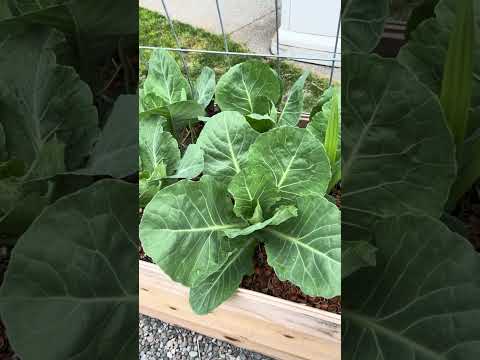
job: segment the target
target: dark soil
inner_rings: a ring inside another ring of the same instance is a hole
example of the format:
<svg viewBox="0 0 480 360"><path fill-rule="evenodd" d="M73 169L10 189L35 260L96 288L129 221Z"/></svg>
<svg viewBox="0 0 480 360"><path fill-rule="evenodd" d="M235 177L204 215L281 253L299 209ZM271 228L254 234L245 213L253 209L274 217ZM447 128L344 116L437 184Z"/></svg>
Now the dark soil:
<svg viewBox="0 0 480 360"><path fill-rule="evenodd" d="M331 312L341 314L341 298L337 297L330 299L319 297L313 297L305 295L299 288L288 281L283 281L279 280L273 269L268 265L266 253L262 244L256 249L255 260L255 271L253 275L247 276L242 281L241 287L259 292L279 298L306 305Z"/></svg>
<svg viewBox="0 0 480 360"><path fill-rule="evenodd" d="M181 134L180 143L182 152L186 151L187 148L190 144L195 143L198 138L198 137L204 126L204 122L199 122L192 126L184 129Z"/></svg>
<svg viewBox="0 0 480 360"><path fill-rule="evenodd" d="M215 101L211 101L211 103L207 106L206 111L207 115L205 116L209 117L212 117L217 114L221 112L220 108L213 102Z"/></svg>
<svg viewBox="0 0 480 360"><path fill-rule="evenodd" d="M456 216L466 224L468 235L468 239L472 244L475 247L476 251L480 252L480 183L463 197L457 210Z"/></svg>
<svg viewBox="0 0 480 360"><path fill-rule="evenodd" d="M5 329L0 318L0 360L10 360L14 359L14 353L12 349L11 348L5 333Z"/></svg>
<svg viewBox="0 0 480 360"><path fill-rule="evenodd" d="M204 126L204 122L200 122L190 127L185 128L180 135L179 144L180 142L182 152L186 150L189 145L196 142ZM218 106L214 104L214 101L210 101L212 102L207 106L206 111L206 117L212 117L217 114L221 112Z"/></svg>
<svg viewBox="0 0 480 360"><path fill-rule="evenodd" d="M5 328L0 317L0 360L9 360L14 359L14 354L13 350L10 345L7 337L5 332ZM11 249L8 247L0 246L0 285L3 281L3 278L7 267Z"/></svg>

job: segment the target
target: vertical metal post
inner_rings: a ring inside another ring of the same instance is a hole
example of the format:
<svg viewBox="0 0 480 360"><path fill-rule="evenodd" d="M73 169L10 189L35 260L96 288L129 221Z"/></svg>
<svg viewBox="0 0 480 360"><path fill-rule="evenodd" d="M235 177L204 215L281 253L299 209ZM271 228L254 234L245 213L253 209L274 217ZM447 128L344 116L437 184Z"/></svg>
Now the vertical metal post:
<svg viewBox="0 0 480 360"><path fill-rule="evenodd" d="M330 70L329 86L331 86L333 80L333 76L335 68L335 65L337 53L339 38L340 31L341 25L341 16L339 16L338 26L337 27L336 38L332 63L331 72Z"/></svg>
<svg viewBox="0 0 480 360"><path fill-rule="evenodd" d="M216 6L220 24L221 29L223 37L224 43L225 55L228 60L229 64L230 63L230 59L228 53L229 53L228 42L227 36L224 27L223 20L219 3L219 0L216 0Z"/></svg>
<svg viewBox="0 0 480 360"><path fill-rule="evenodd" d="M275 10L276 30L276 53L278 57L280 55L279 40L279 30L280 26L279 21L279 5L278 0L275 0ZM281 75L280 72L280 59L281 58L277 57L277 72L279 76Z"/></svg>
<svg viewBox="0 0 480 360"><path fill-rule="evenodd" d="M166 5L165 0L162 0L162 4L171 29L171 31L174 37L176 42L177 48L181 48L180 42L174 27L173 22L171 18ZM180 52L180 56L183 64L184 71L188 81L188 82L193 95L194 92L194 88L191 79L188 67L186 61L185 56L183 52Z"/></svg>

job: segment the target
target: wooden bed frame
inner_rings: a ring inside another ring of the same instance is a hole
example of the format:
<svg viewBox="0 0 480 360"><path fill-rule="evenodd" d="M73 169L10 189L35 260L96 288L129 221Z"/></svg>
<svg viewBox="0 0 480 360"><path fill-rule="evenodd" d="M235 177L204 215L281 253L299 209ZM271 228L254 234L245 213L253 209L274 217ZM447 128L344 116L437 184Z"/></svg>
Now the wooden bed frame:
<svg viewBox="0 0 480 360"><path fill-rule="evenodd" d="M187 288L171 280L155 264L139 261L139 299L140 313L236 345L280 360L341 360L341 319L339 315L240 288L233 297L209 315L201 316L194 314L189 305Z"/></svg>

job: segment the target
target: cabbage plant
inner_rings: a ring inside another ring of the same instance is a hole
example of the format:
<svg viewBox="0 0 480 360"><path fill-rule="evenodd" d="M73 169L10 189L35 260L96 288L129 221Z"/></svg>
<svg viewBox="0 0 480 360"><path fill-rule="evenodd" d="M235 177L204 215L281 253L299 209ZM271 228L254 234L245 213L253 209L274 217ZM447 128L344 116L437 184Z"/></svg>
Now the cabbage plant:
<svg viewBox="0 0 480 360"><path fill-rule="evenodd" d="M215 90L215 72L211 69L205 66L194 85L185 78L175 60L170 54L163 50L155 50L150 58L148 75L140 91L139 110L141 119L153 119L162 123L164 127L174 135L178 141L178 132L188 125L192 125L199 121L199 117L205 116L205 109L211 101Z"/></svg>
<svg viewBox="0 0 480 360"><path fill-rule="evenodd" d="M389 0L364 1L360 0L346 0L343 11L346 46L342 46L343 99L342 165L342 288L342 357L353 360L374 359L467 359L479 357L478 329L480 288L478 280L480 257L467 239L468 228L452 209L461 204L458 200L466 193L473 191L480 178L479 156L480 56L480 8L477 1L469 0L422 1L423 5L436 4L434 11L415 19L416 25L396 59L360 53L370 51L377 46L388 11Z"/></svg>
<svg viewBox="0 0 480 360"><path fill-rule="evenodd" d="M190 303L195 313L206 314L232 296L245 276L254 272L254 251L260 243L264 244L269 262L281 280L288 280L299 286L306 295L332 297L340 295L340 211L326 196L332 177L331 164L321 137L309 130L297 127L303 107L303 85L308 74L304 74L286 95L285 104L281 104L281 81L273 70L261 62L246 62L233 67L221 77L215 90L215 101L223 111L210 118L203 118L205 125L195 144L190 144L182 158L171 135L160 126L164 121L140 118L140 147L142 170L149 168L155 172L155 166L150 164L149 149L157 149L156 158L162 172L162 188L156 186L153 199L147 199L140 226L140 238L145 252L175 281L190 287ZM183 171L185 163L195 168L196 172ZM193 180L199 172L203 173L198 181Z"/></svg>
<svg viewBox="0 0 480 360"><path fill-rule="evenodd" d="M126 23L138 25L135 17L124 13L131 5L110 6L115 2L108 0L95 1L95 7L112 10L92 23L88 22L92 15L92 1L36 1L8 1L11 12L19 14L0 21L0 68L9 70L0 73L0 248L12 248L6 272L0 275L0 316L8 334L9 342L20 359L96 358L132 358L137 355L138 295L138 276L134 270L138 261L137 185L130 183L138 170L137 96L133 94L120 95L116 89L111 93L112 106L102 107L102 96L96 92L92 79L98 79L98 66L91 66L86 73L82 64L109 60L113 49L122 48L129 57L136 52L137 46L124 48L118 43L131 37L130 29L123 29ZM76 44L83 56L71 66L65 50ZM30 329L44 329L32 337Z"/></svg>
<svg viewBox="0 0 480 360"><path fill-rule="evenodd" d="M144 207L160 189L173 180L181 178L188 179L193 179L202 173L204 166L204 153L197 145L193 144L188 147L182 158L181 156L178 143L170 132L164 131L160 121L150 119L146 119L140 122L139 133L139 162L140 166L139 183L139 192L140 206Z"/></svg>

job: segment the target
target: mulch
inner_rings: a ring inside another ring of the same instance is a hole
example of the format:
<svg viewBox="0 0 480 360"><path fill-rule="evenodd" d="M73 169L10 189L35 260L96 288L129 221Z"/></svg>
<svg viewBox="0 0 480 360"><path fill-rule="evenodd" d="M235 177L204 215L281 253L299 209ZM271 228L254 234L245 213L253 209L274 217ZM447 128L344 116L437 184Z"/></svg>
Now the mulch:
<svg viewBox="0 0 480 360"><path fill-rule="evenodd" d="M12 349L6 336L5 329L5 328L0 318L0 360L11 360L13 359L14 353Z"/></svg>
<svg viewBox="0 0 480 360"><path fill-rule="evenodd" d="M243 288L255 291L290 301L307 305L316 308L334 313L341 314L341 297L336 297L331 299L327 299L322 297L314 297L305 295L299 288L288 281L281 281L274 272L273 268L268 265L266 253L263 245L259 245L256 251L255 258L255 269L254 274L244 277L241 286Z"/></svg>
<svg viewBox="0 0 480 360"><path fill-rule="evenodd" d="M456 216L466 224L468 235L468 239L472 244L476 250L476 251L480 252L480 184L477 184L476 189L475 187L469 192L464 196L458 207Z"/></svg>
<svg viewBox="0 0 480 360"><path fill-rule="evenodd" d="M0 317L0 360L12 360L14 356L14 353L9 343L6 333L5 328ZM0 285L3 281L3 277L8 265L8 261L10 253L10 249L6 247L0 247Z"/></svg>

